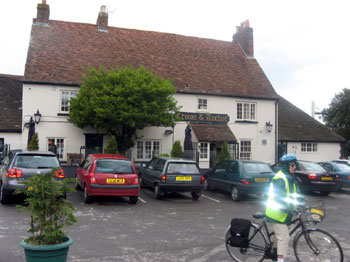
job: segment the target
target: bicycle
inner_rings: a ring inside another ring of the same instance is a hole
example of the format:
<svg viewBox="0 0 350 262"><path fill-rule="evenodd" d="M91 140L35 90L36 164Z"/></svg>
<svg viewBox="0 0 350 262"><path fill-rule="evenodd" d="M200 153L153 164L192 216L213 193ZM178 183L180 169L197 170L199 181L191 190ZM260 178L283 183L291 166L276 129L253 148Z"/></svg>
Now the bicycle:
<svg viewBox="0 0 350 262"><path fill-rule="evenodd" d="M325 218L325 211L323 201L318 201L315 203L308 204L301 208L300 212L295 212L295 214L299 213L301 215L291 221L294 226L290 231L291 236L300 228L302 228L296 234L293 240L293 248L295 256L298 262L312 261L325 262L343 262L344 257L342 248L337 240L329 233L321 229L307 227L311 224L315 225L320 222ZM227 251L233 260L237 262L259 262L265 259L270 260L277 261L277 252L273 245L272 237L275 233L269 231L265 219L262 224L250 219L251 224L250 229L249 236L246 247L235 247L230 245L230 225L225 232L225 243ZM256 219L262 219L267 216L262 213L258 212L252 215Z"/></svg>

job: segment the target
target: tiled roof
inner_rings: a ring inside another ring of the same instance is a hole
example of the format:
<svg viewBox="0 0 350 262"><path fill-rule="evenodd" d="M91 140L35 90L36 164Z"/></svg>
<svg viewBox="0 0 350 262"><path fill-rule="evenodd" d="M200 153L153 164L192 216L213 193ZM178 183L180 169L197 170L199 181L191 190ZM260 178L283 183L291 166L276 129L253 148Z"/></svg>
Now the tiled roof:
<svg viewBox="0 0 350 262"><path fill-rule="evenodd" d="M83 68L91 65L95 67L103 66L106 68L131 65L136 68L142 66L163 78L171 78L178 92L221 95L271 99L276 99L277 95L271 84L255 59L246 57L236 42L221 41L166 33L109 27L107 32L98 31L96 25L80 23L76 23L50 20L48 26L33 25L31 34L31 38L25 70L25 82L31 82L65 84L79 85L82 81Z"/></svg>
<svg viewBox="0 0 350 262"><path fill-rule="evenodd" d="M198 141L203 142L203 141L208 142L232 142L237 141L237 140L229 127L225 124L199 124L191 123L190 125L198 140Z"/></svg>
<svg viewBox="0 0 350 262"><path fill-rule="evenodd" d="M295 106L282 97L280 95L278 106L278 126L279 132L278 136L280 141L319 142L345 142L345 139L329 128L313 118L306 113Z"/></svg>
<svg viewBox="0 0 350 262"><path fill-rule="evenodd" d="M1 113L0 128L0 132L21 132L22 124L22 86L23 76L19 76L9 75L0 74L0 103Z"/></svg>

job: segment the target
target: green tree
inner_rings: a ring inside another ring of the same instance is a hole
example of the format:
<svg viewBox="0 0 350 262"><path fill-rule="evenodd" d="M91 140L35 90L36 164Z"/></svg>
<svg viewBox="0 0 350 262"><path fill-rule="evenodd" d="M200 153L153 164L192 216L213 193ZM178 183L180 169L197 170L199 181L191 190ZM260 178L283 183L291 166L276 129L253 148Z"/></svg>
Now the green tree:
<svg viewBox="0 0 350 262"><path fill-rule="evenodd" d="M182 158L184 155L184 153L183 153L180 141L175 141L175 143L174 143L170 154L172 158L173 157L178 157Z"/></svg>
<svg viewBox="0 0 350 262"><path fill-rule="evenodd" d="M94 128L97 132L104 132L111 136L114 135L118 145L118 151L123 154L133 145L136 138L136 130L141 130L149 126L173 126L175 122L175 113L178 109L176 102L172 96L176 91L176 89L169 80L165 80L153 74L142 67L135 69L131 67L124 68L118 67L108 71L102 67L98 70L94 68L90 67L85 75L77 97L70 100L70 107L69 120L77 126L81 128L90 127Z"/></svg>
<svg viewBox="0 0 350 262"><path fill-rule="evenodd" d="M226 142L224 142L221 150L216 159L216 163L220 162L227 159L231 159L231 156L228 149L228 143Z"/></svg>
<svg viewBox="0 0 350 262"><path fill-rule="evenodd" d="M348 157L350 154L350 142L349 144L350 136L350 89L344 88L340 93L335 95L335 96L331 101L331 103L328 108L324 109L321 113L322 119L327 126L343 137L348 141L345 145L345 153Z"/></svg>
<svg viewBox="0 0 350 262"><path fill-rule="evenodd" d="M117 142L115 136L111 136L109 140L106 148L105 151L106 154L118 154L118 147Z"/></svg>
<svg viewBox="0 0 350 262"><path fill-rule="evenodd" d="M27 147L28 150L39 150L39 144L38 133L34 133L34 135L32 137L31 141Z"/></svg>

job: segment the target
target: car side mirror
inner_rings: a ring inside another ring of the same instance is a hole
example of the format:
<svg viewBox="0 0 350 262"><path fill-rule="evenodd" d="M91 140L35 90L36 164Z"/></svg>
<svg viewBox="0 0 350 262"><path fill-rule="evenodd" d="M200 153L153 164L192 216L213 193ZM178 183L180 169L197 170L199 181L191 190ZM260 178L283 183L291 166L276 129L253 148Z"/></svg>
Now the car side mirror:
<svg viewBox="0 0 350 262"><path fill-rule="evenodd" d="M142 163L141 165L144 169L147 165L145 163Z"/></svg>

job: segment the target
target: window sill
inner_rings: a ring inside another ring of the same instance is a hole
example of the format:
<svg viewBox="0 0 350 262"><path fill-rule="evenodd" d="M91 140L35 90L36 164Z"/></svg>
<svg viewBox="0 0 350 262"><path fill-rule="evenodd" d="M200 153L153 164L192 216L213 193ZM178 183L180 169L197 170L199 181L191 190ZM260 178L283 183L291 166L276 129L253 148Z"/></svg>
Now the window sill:
<svg viewBox="0 0 350 262"><path fill-rule="evenodd" d="M57 113L57 116L69 116L69 113Z"/></svg>
<svg viewBox="0 0 350 262"><path fill-rule="evenodd" d="M235 123L248 124L258 124L258 121L248 120L236 120Z"/></svg>

